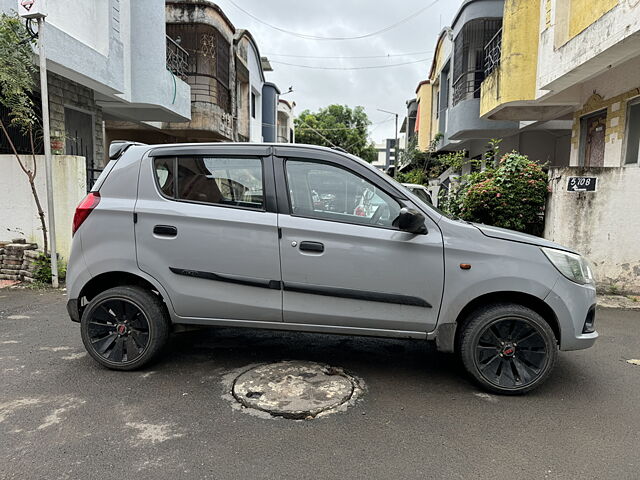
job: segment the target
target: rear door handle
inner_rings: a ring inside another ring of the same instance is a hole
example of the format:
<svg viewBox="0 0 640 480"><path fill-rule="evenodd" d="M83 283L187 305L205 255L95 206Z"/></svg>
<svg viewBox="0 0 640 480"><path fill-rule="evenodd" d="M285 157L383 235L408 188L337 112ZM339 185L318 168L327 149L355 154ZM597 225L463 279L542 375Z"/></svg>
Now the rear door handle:
<svg viewBox="0 0 640 480"><path fill-rule="evenodd" d="M165 225L156 225L155 227L154 225L153 233L157 235L163 236L176 237L178 232L176 227L175 226Z"/></svg>
<svg viewBox="0 0 640 480"><path fill-rule="evenodd" d="M317 242L308 241L304 241L300 243L299 249L302 251L307 251L311 252L320 253L324 252L324 244Z"/></svg>

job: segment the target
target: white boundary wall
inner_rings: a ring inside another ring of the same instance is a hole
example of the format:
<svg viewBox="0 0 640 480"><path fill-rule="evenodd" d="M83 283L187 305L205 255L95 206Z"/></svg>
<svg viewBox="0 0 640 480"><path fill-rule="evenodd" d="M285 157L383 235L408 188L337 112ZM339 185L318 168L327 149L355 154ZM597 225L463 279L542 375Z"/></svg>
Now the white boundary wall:
<svg viewBox="0 0 640 480"><path fill-rule="evenodd" d="M40 249L43 245L41 226L27 177L20 168L14 156L10 155L0 155L0 241L16 238L24 238L28 241L37 243ZM58 253L67 261L71 244L71 227L76 206L86 194L86 164L85 157L60 155L53 155L53 184ZM47 201L45 185L45 171L44 156L35 156L38 166L36 184L41 204L47 215ZM33 163L31 156L21 156L31 170Z"/></svg>
<svg viewBox="0 0 640 480"><path fill-rule="evenodd" d="M614 168L583 168L579 167L555 168L549 171L550 184L552 191L547 205L544 237L572 248L584 255L595 264L595 270L598 286L606 290L614 286L620 291L640 294L640 207L640 169L635 166ZM597 192L567 192L567 185L569 176L597 177Z"/></svg>

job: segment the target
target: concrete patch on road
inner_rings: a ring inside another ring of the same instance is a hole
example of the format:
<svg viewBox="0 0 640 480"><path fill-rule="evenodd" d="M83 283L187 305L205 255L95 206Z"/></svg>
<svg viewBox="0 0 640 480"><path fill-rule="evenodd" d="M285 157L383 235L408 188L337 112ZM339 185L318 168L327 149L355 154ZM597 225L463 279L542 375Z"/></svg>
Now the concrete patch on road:
<svg viewBox="0 0 640 480"><path fill-rule="evenodd" d="M42 430L50 427L57 424L61 423L63 419L62 416L65 413L82 405L87 402L84 400L71 397L63 399L64 400L60 401L58 407L53 410L50 414L45 417L44 422L37 427L37 430Z"/></svg>
<svg viewBox="0 0 640 480"><path fill-rule="evenodd" d="M137 446L141 446L148 443L153 445L184 436L185 434L175 431L175 424L154 424L143 422L127 422L125 425L130 428L137 430L136 439L133 443Z"/></svg>
<svg viewBox="0 0 640 480"><path fill-rule="evenodd" d="M362 393L362 382L338 368L307 361L283 361L270 364L261 364L246 368L238 376L225 375L224 381L226 393L222 397L239 405L241 410L264 418L274 417L298 420L309 420L340 411L343 411L355 403Z"/></svg>
<svg viewBox="0 0 640 480"><path fill-rule="evenodd" d="M486 393L481 392L478 392L474 393L474 397L475 396L491 403L497 403L498 399L494 396Z"/></svg>
<svg viewBox="0 0 640 480"><path fill-rule="evenodd" d="M3 375L5 373L14 373L23 372L23 368L24 370L26 366L24 365L20 365L20 366L5 368L2 371Z"/></svg>
<svg viewBox="0 0 640 480"><path fill-rule="evenodd" d="M0 403L0 423L4 422L8 416L14 413L19 409L40 404L41 400L37 398L24 398L20 399L14 400L8 402Z"/></svg>
<svg viewBox="0 0 640 480"><path fill-rule="evenodd" d="M53 404L53 410L41 420L41 422L31 433L44 430L63 421L65 413L84 404L85 400L69 396L47 398L29 397L13 400L8 402L0 403L0 424L22 409L34 408L41 409ZM31 420L41 418L35 411L26 417ZM18 430L14 429L12 433L17 433L29 427L22 426Z"/></svg>
<svg viewBox="0 0 640 480"><path fill-rule="evenodd" d="M60 357L63 359L66 360L75 360L83 358L88 354L85 352L80 352L78 353L74 353Z"/></svg>

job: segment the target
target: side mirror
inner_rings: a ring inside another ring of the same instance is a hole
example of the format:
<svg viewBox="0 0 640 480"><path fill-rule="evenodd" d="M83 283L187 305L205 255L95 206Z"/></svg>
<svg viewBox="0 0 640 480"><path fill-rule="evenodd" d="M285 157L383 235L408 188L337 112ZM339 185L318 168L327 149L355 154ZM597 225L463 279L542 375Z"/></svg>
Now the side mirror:
<svg viewBox="0 0 640 480"><path fill-rule="evenodd" d="M399 215L396 220L397 226L400 230L416 234L423 234L427 233L427 229L425 225L425 217L421 213L416 210L410 209L403 207L400 211Z"/></svg>

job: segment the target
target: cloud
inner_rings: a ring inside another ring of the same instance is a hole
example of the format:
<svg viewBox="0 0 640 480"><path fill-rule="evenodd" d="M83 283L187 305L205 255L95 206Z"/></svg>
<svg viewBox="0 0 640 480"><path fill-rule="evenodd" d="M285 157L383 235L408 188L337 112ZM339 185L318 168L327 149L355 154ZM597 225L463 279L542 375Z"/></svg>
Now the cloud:
<svg viewBox="0 0 640 480"><path fill-rule="evenodd" d="M364 56L433 51L439 31L450 23L460 5L461 0L441 0L432 7L396 28L382 34L363 39L344 41L306 40L274 30L258 22L239 10L227 0L218 0L218 4L236 27L249 29L255 37L262 55L268 56L275 71L267 73L267 80L276 83L284 93L292 85L295 91L283 98L295 100L297 113L305 109L315 110L332 103L346 104L350 106L363 105L373 123L390 120L375 126L370 136L376 141L394 136L394 123L390 115L377 111L378 108L398 112L403 117L406 112L406 100L413 98L418 82L426 78L431 62L432 53L411 56L370 59L317 59L280 57L273 54L329 56ZM425 7L426 0L404 0L400 2L361 0L326 0L319 2L284 0L233 0L246 10L266 22L288 30L316 36L356 36L379 30ZM422 59L429 59L423 62L391 68L366 70L313 70L273 63L279 60L289 63L320 66L343 67L391 64Z"/></svg>

